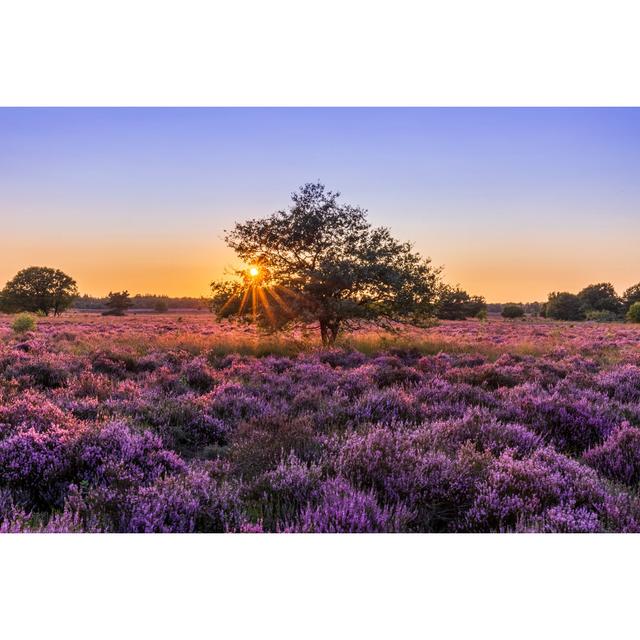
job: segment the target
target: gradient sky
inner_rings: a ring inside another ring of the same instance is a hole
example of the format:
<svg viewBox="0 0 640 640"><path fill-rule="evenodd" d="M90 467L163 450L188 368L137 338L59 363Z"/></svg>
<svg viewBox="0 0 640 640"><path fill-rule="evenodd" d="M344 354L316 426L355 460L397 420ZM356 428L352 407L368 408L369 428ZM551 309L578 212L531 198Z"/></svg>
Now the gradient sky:
<svg viewBox="0 0 640 640"><path fill-rule="evenodd" d="M304 182L319 180L343 194L344 201L367 208L371 222L389 226L399 240L411 240L418 250L445 268L445 279L494 301L545 299L550 290L576 291L591 282L612 281L619 291L640 280L640 109L461 109L403 108L23 109L3 108L0 117L0 286L19 269L31 265L57 266L76 278L81 292L99 295L126 287L130 292L205 295L210 282L238 263L222 241L223 230L237 220L264 215L289 205L289 194Z"/></svg>

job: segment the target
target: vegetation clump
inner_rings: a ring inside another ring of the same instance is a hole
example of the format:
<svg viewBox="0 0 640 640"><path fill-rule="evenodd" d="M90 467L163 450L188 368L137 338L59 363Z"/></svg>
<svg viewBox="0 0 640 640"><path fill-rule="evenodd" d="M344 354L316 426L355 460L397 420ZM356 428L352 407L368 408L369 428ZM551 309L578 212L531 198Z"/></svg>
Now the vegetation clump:
<svg viewBox="0 0 640 640"><path fill-rule="evenodd" d="M577 295L567 292L555 292L550 294L546 304L545 311L546 316L553 319L562 320L568 320L579 321L585 319L585 312L580 299Z"/></svg>
<svg viewBox="0 0 640 640"><path fill-rule="evenodd" d="M586 287L579 292L577 296L580 301L585 312L607 312L615 316L621 313L623 309L623 303L616 293L612 283L598 283Z"/></svg>
<svg viewBox="0 0 640 640"><path fill-rule="evenodd" d="M636 323L640 323L640 301L633 303L630 307L627 313L627 319L631 322Z"/></svg>
<svg viewBox="0 0 640 640"><path fill-rule="evenodd" d="M167 299L160 297L154 302L154 306L153 308L156 313L168 313L169 307Z"/></svg>
<svg viewBox="0 0 640 640"><path fill-rule="evenodd" d="M521 318L525 315L524 308L520 304L509 303L504 305L501 313L502 317L509 319Z"/></svg>
<svg viewBox="0 0 640 640"><path fill-rule="evenodd" d="M484 298L480 296L472 296L458 286L454 287L442 283L439 289L436 305L436 316L438 319L451 320L464 320L472 317L476 317L484 311L486 312L486 304Z"/></svg>
<svg viewBox="0 0 640 640"><path fill-rule="evenodd" d="M11 325L12 328L15 333L20 334L35 330L36 325L36 321L33 315L28 313L21 313L15 317Z"/></svg>
<svg viewBox="0 0 640 640"><path fill-rule="evenodd" d="M101 315L110 316L123 316L132 305L128 291L125 290L120 292L109 292L106 303L108 309Z"/></svg>

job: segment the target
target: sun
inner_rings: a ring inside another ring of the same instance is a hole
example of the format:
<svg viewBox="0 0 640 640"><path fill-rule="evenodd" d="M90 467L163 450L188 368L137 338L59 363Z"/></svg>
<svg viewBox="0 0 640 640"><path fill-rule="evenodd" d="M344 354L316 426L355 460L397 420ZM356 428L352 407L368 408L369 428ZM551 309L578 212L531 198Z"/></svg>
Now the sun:
<svg viewBox="0 0 640 640"><path fill-rule="evenodd" d="M255 278L259 273L259 269L257 267L253 266L249 268L249 274L250 276Z"/></svg>

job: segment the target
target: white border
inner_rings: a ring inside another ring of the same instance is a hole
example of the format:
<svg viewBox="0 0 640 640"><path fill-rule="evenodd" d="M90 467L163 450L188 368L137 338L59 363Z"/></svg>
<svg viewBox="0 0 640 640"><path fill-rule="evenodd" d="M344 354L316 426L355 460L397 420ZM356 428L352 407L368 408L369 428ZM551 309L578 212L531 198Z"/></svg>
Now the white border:
<svg viewBox="0 0 640 640"><path fill-rule="evenodd" d="M208 637L300 639L433 637L438 638L626 638L637 625L636 577L640 571L639 536L627 535L306 535L55 535L45 536L32 534L0 537L2 624L6 637L87 638L187 638Z"/></svg>
<svg viewBox="0 0 640 640"><path fill-rule="evenodd" d="M151 0L18 0L3 3L0 15L0 105L378 105L639 105L640 85L637 80L639 4L631 0L442 0L437 2L421 0L326 0L317 3L294 0L175 1Z"/></svg>

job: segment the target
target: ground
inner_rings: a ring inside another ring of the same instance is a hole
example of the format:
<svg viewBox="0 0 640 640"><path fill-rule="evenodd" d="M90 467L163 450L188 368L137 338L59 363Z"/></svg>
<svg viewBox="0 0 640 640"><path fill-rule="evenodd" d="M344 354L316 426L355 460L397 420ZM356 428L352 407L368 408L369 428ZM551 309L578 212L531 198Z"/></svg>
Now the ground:
<svg viewBox="0 0 640 640"><path fill-rule="evenodd" d="M32 333L15 334L9 316L0 316L0 531L124 531L337 532L640 531L640 325L567 323L539 320L442 322L425 330L402 327L394 335L365 327L344 337L336 349L321 350L315 328L285 336L262 336L247 326L216 322L210 314L133 315L111 319L97 314L68 313L58 318L41 318Z"/></svg>

